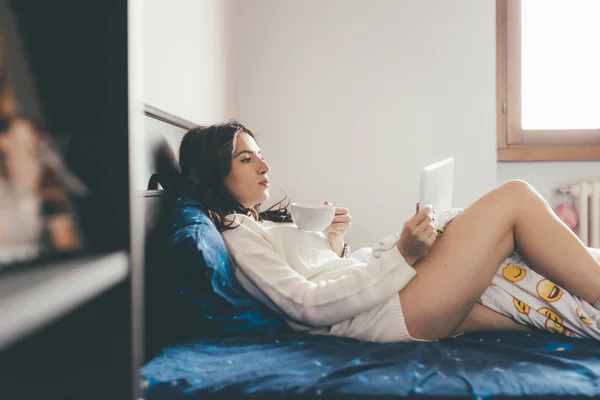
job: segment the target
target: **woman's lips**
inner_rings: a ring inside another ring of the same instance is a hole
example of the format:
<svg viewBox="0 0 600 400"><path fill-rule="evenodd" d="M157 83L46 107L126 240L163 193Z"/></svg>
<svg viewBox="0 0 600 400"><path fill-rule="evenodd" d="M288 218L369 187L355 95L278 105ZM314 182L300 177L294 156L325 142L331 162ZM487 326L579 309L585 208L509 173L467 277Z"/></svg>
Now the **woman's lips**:
<svg viewBox="0 0 600 400"><path fill-rule="evenodd" d="M264 186L266 187L270 187L270 185L268 181L262 181L264 182L260 182L259 184Z"/></svg>

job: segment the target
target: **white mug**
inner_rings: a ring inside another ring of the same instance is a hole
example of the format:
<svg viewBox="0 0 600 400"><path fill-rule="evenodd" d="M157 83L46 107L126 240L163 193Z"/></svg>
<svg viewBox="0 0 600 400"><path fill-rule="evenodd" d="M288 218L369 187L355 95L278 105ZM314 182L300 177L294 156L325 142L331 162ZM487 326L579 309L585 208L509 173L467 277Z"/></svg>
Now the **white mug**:
<svg viewBox="0 0 600 400"><path fill-rule="evenodd" d="M301 229L307 231L324 231L333 221L335 214L335 207L332 205L308 203L301 203L293 202L290 209L293 221Z"/></svg>

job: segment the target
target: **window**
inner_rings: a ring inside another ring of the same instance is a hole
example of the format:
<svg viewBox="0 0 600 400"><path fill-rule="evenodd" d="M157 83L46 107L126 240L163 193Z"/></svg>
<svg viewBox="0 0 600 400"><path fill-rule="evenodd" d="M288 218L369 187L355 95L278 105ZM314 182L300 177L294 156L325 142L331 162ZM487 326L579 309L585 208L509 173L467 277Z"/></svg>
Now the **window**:
<svg viewBox="0 0 600 400"><path fill-rule="evenodd" d="M600 160L600 0L497 0L497 89L498 161L535 161Z"/></svg>

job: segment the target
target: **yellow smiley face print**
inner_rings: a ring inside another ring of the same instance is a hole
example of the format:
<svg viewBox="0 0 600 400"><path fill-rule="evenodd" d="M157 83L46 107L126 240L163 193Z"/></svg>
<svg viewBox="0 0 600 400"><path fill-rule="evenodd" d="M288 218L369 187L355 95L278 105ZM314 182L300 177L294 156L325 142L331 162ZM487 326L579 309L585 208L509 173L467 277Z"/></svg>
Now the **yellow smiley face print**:
<svg viewBox="0 0 600 400"><path fill-rule="evenodd" d="M580 320L586 324L588 325L592 325L593 323L585 316L582 313L579 309L580 308L576 308L576 313Z"/></svg>
<svg viewBox="0 0 600 400"><path fill-rule="evenodd" d="M516 309L522 314L528 315L530 311L530 306L519 300L515 298L513 298L513 303Z"/></svg>
<svg viewBox="0 0 600 400"><path fill-rule="evenodd" d="M511 282L516 282L520 281L525 278L526 274L526 270L522 267L510 263L502 269L502 274L504 278Z"/></svg>
<svg viewBox="0 0 600 400"><path fill-rule="evenodd" d="M561 288L556 285L552 282L546 279L543 279L538 282L536 289L539 296L544 300L550 302L554 302L558 300L562 297L563 292Z"/></svg>
<svg viewBox="0 0 600 400"><path fill-rule="evenodd" d="M549 319L548 319L545 324L546 329L550 332L553 333L558 334L562 334L564 330L564 327L556 322Z"/></svg>
<svg viewBox="0 0 600 400"><path fill-rule="evenodd" d="M563 318L559 314L552 310L543 306L542 308L538 309L537 311L547 317L547 319L545 323L545 327L549 332L558 334L562 334L565 328L562 324Z"/></svg>

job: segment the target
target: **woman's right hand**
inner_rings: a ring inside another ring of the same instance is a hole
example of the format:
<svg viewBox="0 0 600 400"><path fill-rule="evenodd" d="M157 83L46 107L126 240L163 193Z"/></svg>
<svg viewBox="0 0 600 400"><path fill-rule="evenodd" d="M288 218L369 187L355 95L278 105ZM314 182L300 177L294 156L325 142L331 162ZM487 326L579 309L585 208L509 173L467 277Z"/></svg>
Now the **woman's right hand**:
<svg viewBox="0 0 600 400"><path fill-rule="evenodd" d="M413 265L427 254L435 241L437 237L436 233L433 227L434 218L432 213L433 211L429 205L419 210L419 206L417 203L417 211L415 215L404 224L399 240L396 246L409 265Z"/></svg>

